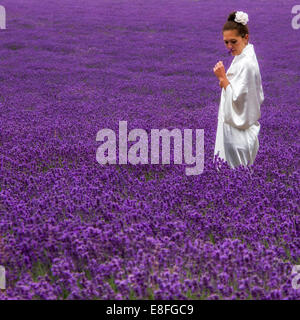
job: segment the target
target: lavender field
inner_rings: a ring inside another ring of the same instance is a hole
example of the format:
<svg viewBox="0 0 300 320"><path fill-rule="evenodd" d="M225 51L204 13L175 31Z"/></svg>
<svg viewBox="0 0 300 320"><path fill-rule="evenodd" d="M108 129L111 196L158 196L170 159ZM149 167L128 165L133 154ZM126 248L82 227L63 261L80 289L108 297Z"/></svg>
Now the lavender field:
<svg viewBox="0 0 300 320"><path fill-rule="evenodd" d="M243 1L149 0L27 0L3 0L0 4L6 8L6 29L0 32L0 263L6 270L6 290L0 290L0 299L288 299L299 300L300 290L292 287L292 267L300 264L299 170L300 82L300 31L291 27L293 1ZM249 16L250 43L254 45L261 72L265 99L261 108L259 151L251 171L241 167L232 170L223 160L213 164L213 156L221 89L213 72L214 65L221 59L227 70L232 60L223 42L222 29L229 13L235 10L244 10ZM101 165L96 161L96 151L100 144L95 138L99 129L108 128L118 132L119 120L128 121L128 129L141 128L149 131L153 128L204 129L205 153L204 172L190 177L185 174L185 164Z"/></svg>

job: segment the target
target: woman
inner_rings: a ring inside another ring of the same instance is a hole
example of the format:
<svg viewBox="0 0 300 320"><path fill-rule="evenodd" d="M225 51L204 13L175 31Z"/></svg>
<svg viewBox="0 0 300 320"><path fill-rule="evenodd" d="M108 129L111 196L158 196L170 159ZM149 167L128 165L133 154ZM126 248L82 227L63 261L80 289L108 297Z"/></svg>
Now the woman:
<svg viewBox="0 0 300 320"><path fill-rule="evenodd" d="M215 66L213 70L219 80L219 84L222 89L218 117L218 122L214 154L225 160L232 169L241 165L252 165L255 159L259 146L258 136L260 129L260 124L257 120L261 118L260 107L264 99L264 95L262 87L260 71L253 45L249 43L249 33L247 25L248 19L248 14L241 11L235 11L230 14L223 28L223 38L227 48L230 50L232 55L235 56L226 74L225 69L221 60Z"/></svg>

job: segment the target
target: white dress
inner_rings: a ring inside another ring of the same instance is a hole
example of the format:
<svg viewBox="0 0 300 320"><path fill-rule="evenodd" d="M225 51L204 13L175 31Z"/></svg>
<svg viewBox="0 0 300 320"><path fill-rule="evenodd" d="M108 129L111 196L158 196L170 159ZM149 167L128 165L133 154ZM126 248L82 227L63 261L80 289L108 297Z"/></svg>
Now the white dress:
<svg viewBox="0 0 300 320"><path fill-rule="evenodd" d="M220 158L224 159L232 169L242 164L245 166L253 164L259 147L258 135L260 130L260 124L257 120L261 118L260 107L264 100L264 96L259 66L257 60L253 45L248 43L242 51L240 55L235 56L229 68L226 73L226 75L230 83L227 87L222 89L218 115L218 122L215 146L214 155L218 154Z"/></svg>

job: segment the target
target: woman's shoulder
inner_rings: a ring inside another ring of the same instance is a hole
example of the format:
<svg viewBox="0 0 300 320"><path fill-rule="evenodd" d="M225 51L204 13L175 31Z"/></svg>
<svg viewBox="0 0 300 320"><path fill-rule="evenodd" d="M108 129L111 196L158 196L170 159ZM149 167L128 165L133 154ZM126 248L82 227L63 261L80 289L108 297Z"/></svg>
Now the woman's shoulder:
<svg viewBox="0 0 300 320"><path fill-rule="evenodd" d="M252 58L248 56L244 56L241 60L240 67L243 69L253 69L255 66L255 62Z"/></svg>
<svg viewBox="0 0 300 320"><path fill-rule="evenodd" d="M258 69L257 70L257 65L256 61L252 58L248 56L246 56L242 58L244 59L239 60L241 61L240 62L239 66L240 72L244 72L248 75L254 75L257 73Z"/></svg>

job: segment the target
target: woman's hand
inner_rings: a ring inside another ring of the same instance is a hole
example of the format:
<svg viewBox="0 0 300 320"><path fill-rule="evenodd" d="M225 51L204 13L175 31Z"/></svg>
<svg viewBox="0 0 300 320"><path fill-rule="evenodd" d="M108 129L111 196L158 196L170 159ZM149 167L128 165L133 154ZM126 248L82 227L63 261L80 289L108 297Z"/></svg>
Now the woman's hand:
<svg viewBox="0 0 300 320"><path fill-rule="evenodd" d="M216 76L219 80L225 79L226 77L225 67L224 66L222 61L219 61L215 66L213 69L214 72Z"/></svg>
<svg viewBox="0 0 300 320"><path fill-rule="evenodd" d="M229 80L228 80L226 75L225 68L222 61L219 61L215 66L213 70L215 74L219 80L219 85L222 89L224 86L225 90L226 88L229 84Z"/></svg>

